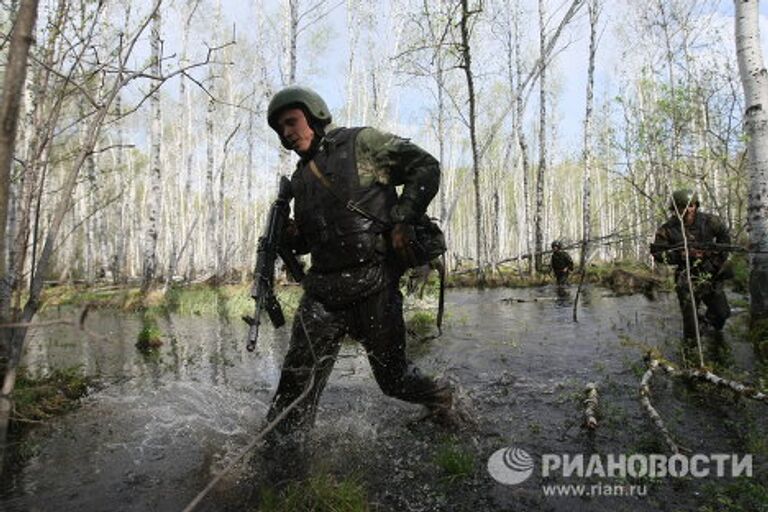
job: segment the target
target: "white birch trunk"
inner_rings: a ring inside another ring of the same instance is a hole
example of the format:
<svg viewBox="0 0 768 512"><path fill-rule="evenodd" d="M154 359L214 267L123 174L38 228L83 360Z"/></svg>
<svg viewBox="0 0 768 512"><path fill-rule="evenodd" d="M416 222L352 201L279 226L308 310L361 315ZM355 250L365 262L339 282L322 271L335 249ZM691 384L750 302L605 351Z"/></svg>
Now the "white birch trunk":
<svg viewBox="0 0 768 512"><path fill-rule="evenodd" d="M161 145L161 112L159 90L155 90L150 99L151 113L151 132L150 136L151 144L148 209L148 214L144 247L142 290L147 291L157 276L157 254L158 224L160 219L162 204ZM154 12L152 20L150 41L151 47L152 71L153 75L159 77L161 73L161 41L160 37L161 25L160 9Z"/></svg>
<svg viewBox="0 0 768 512"><path fill-rule="evenodd" d="M544 182L547 163L546 142L547 138L546 123L547 112L546 107L546 64L543 59L545 55L545 19L544 0L539 0L540 58L541 69L539 79L540 102L539 121L539 163L537 171L535 198L536 203L534 225L534 244L535 248L534 265L534 270L540 273L542 266L544 199Z"/></svg>
<svg viewBox="0 0 768 512"><path fill-rule="evenodd" d="M585 272L588 257L589 241L592 235L591 230L591 182L592 160L592 124L594 97L594 76L597 45L597 25L601 8L599 0L591 0L588 5L590 25L590 35L585 117L584 126L584 163L582 207L582 246L580 266L581 272Z"/></svg>
<svg viewBox="0 0 768 512"><path fill-rule="evenodd" d="M760 42L758 0L735 0L736 13L735 22L736 44L739 69L745 96L745 114L744 125L748 140L748 171L749 175L748 216L750 247L753 252L750 257L750 313L753 324L759 320L763 325L768 322L768 72L765 67Z"/></svg>
<svg viewBox="0 0 768 512"><path fill-rule="evenodd" d="M471 61L469 21L470 15L477 13L469 10L468 0L462 0L462 14L460 23L461 35L462 67L466 77L469 106L468 118L472 156L473 179L475 208L475 255L480 281L484 280L483 267L486 262L483 253L483 244L484 238L482 220L483 210L480 189L480 155L478 149L476 129L476 100Z"/></svg>

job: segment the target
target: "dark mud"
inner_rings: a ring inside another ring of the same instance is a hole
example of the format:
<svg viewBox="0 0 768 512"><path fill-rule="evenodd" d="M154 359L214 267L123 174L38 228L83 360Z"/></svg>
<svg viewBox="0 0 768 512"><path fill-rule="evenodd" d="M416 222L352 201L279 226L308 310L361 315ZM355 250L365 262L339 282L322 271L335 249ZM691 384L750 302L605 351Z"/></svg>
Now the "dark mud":
<svg viewBox="0 0 768 512"><path fill-rule="evenodd" d="M354 343L345 346L322 399L307 465L310 472L354 480L365 488L373 510L411 511L632 510L722 510L715 498L738 484L729 478L606 480L600 482L648 486L643 497L545 497L541 485L553 483L578 484L583 480L562 477L543 481L538 472L520 485L510 486L495 482L485 469L489 455L509 445L524 449L538 461L543 453L600 454L666 453L665 447L638 405L637 390L646 349L656 346L668 359L679 360L677 338L681 327L674 295L663 294L654 302L640 295L614 296L604 289L590 289L580 300L579 323L572 322L572 295L547 287L535 289L451 290L447 297L448 322L442 338L409 346L413 359L427 372L460 382L478 424L470 431L453 435L419 419L421 408L383 396L377 388L363 354ZM107 334L106 339L91 339L68 327L47 329L31 340L25 362L34 371L78 365L102 380L103 388L93 393L78 411L30 431L22 442L24 456L7 466L0 499L1 510L102 511L182 510L221 468L245 446L262 423L290 331L264 329L258 354L246 353L242 341L245 327L235 320L172 317L159 322L166 335L159 355L142 357L133 347L140 324L133 317L97 312L89 321L89 329ZM766 405L656 375L652 383L653 400L674 438L692 453L754 453L755 481L766 485ZM197 510L253 510L249 500L263 479L256 459L238 466L206 498ZM751 347L727 329L723 346L708 347L723 372L749 380L754 378ZM596 382L600 395L599 428L591 435L582 428L582 391L587 382ZM445 451L462 453L472 461L468 475L452 475L440 458Z"/></svg>

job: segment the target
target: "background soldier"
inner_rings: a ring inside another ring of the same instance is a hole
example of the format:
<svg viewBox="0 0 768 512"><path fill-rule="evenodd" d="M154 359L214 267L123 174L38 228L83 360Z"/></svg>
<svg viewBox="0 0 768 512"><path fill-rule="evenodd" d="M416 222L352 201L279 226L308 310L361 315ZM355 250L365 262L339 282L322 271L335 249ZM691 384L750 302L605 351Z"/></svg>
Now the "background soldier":
<svg viewBox="0 0 768 512"><path fill-rule="evenodd" d="M268 105L268 123L277 133L283 146L296 152L301 157L291 178L295 220L288 228L283 247L300 254L310 253L312 265L302 283L304 293L294 318L289 349L285 357L278 386L267 419L272 421L311 385L309 395L283 419L268 437L269 445L309 429L313 425L319 399L333 367L343 337L348 334L363 343L375 378L385 395L425 405L434 421L455 426L458 421L452 386L424 375L405 359L406 338L399 279L412 258L408 224L422 216L438 189L440 176L439 163L429 154L408 140L370 128L343 128L333 126L327 105L317 93L305 87L291 86L278 92ZM351 201L384 224L368 218L348 206ZM403 184L402 193L398 196L394 188Z"/></svg>
<svg viewBox="0 0 768 512"><path fill-rule="evenodd" d="M723 282L728 276L725 264L728 258L727 248L717 248L713 244L730 245L730 236L727 228L721 219L714 215L699 211L700 204L697 194L690 190L684 189L675 191L670 204L671 216L657 231L651 249L651 254L657 262L677 266L675 274L676 291L683 316L684 336L690 345L696 338L695 317L699 304L703 301L707 308L704 320L718 331L722 329L731 312L723 289ZM683 235L688 242L688 257L695 301L691 299L686 273L686 259Z"/></svg>
<svg viewBox="0 0 768 512"><path fill-rule="evenodd" d="M553 253L551 259L551 266L556 278L557 284L559 286L565 285L570 274L574 268L574 263L569 254L562 249L562 243L556 239L551 245Z"/></svg>

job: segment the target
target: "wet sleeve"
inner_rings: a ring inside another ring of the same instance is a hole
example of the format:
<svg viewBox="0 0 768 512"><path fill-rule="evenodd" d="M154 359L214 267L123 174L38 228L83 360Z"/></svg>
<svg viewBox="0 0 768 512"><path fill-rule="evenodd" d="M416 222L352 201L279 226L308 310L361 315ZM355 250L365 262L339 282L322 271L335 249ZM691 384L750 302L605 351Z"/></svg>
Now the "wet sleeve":
<svg viewBox="0 0 768 512"><path fill-rule="evenodd" d="M438 191L440 180L439 163L432 155L407 139L373 129L368 128L360 132L358 150L358 167L361 174L372 173L379 182L403 187L396 204L390 213L393 222L413 222L424 214L429 204Z"/></svg>

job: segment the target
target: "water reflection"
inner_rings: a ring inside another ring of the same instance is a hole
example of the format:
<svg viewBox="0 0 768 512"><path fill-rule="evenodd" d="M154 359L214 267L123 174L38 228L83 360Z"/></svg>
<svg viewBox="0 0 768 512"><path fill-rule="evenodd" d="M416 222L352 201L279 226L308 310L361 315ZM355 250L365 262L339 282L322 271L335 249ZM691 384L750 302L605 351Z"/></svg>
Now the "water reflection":
<svg viewBox="0 0 768 512"><path fill-rule="evenodd" d="M211 385L241 385L256 374L260 380L275 378L275 331L265 324L260 335L258 352L252 355L246 351L242 342L244 326L225 317L181 317L174 315L164 315L157 319L163 343L156 351L144 356L134 347L142 324L138 315L101 311L95 311L89 315L87 326L90 331L102 334L104 338L91 338L84 332L67 325L59 325L31 330L22 364L34 375L45 375L55 368L82 368L85 373L110 382L132 379L149 379L150 387L172 380L204 379ZM77 311L62 308L40 316L40 321L67 320L76 317ZM278 333L278 345L284 344L285 334Z"/></svg>
<svg viewBox="0 0 768 512"><path fill-rule="evenodd" d="M55 502L59 511L112 510L117 502L122 510L182 510L214 473L247 443L263 421L290 333L290 325L276 331L265 321L255 353L245 351L245 324L222 315L205 317L171 315L157 318L164 342L153 357L142 356L134 346L142 323L137 315L95 311L88 317L88 329L104 335L105 339L91 339L75 328L60 325L32 331L23 363L35 374L78 365L107 385L90 396L82 408L33 432L28 441L38 448L14 481L8 481L0 501L3 510L44 509ZM552 396L567 379L580 383L594 378L597 371L630 390L626 399L635 408L635 377L626 367L627 350L621 343L630 338L633 343L655 345L676 339L681 328L675 298L664 294L656 303L641 296L615 297L600 289L583 288L580 299L578 324L571 321L575 289L544 287L532 289L453 290L447 295L447 320L442 338L412 352L425 372L450 374L476 395L488 419L523 437L529 420L510 422L510 418L535 417L534 407L565 408L560 417L574 413L572 403L553 403ZM345 344L321 403L316 437L328 440L324 454L329 458L345 460L341 440L361 438L367 445L395 430L394 439L410 440L403 415L411 407L383 397L371 375L364 353L358 346ZM62 309L43 314L41 320L75 318L77 311ZM550 448L557 438L551 437L540 440ZM638 357L640 350L633 347L629 357Z"/></svg>

